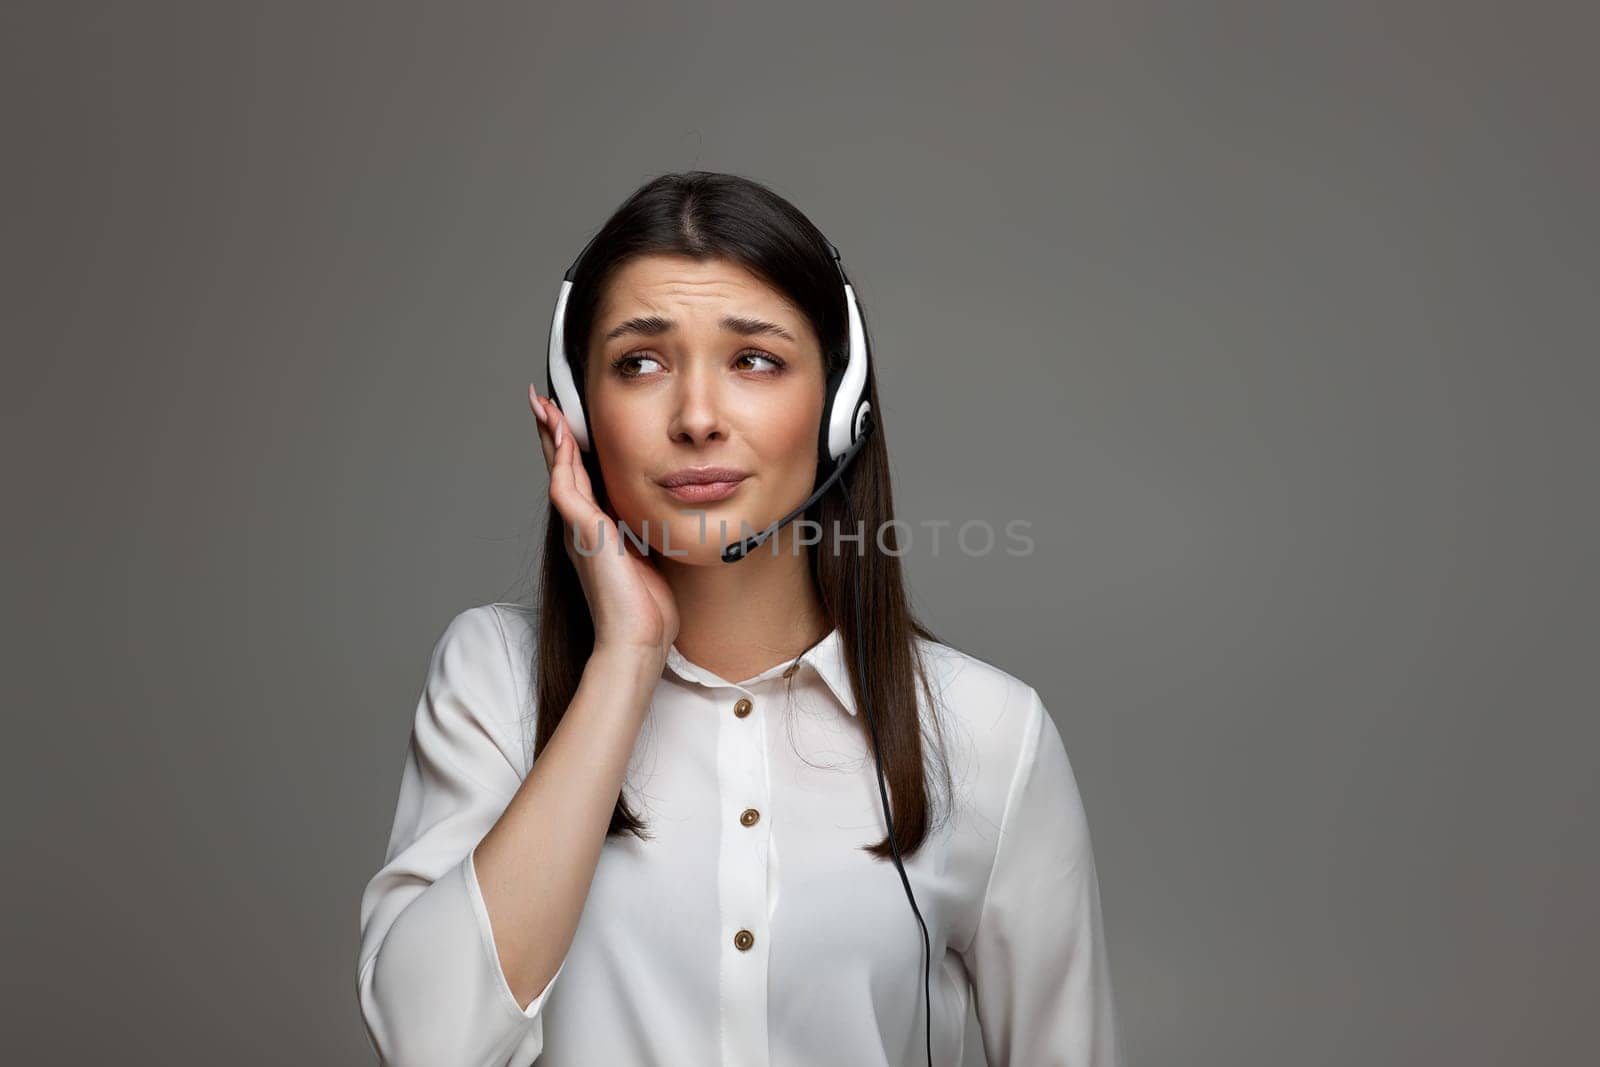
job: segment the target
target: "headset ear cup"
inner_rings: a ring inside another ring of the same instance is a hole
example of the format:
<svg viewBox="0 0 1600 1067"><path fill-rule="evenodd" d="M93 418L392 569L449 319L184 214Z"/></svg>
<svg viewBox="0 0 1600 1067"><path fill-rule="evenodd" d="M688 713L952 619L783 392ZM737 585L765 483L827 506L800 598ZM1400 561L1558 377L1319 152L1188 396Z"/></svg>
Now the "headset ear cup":
<svg viewBox="0 0 1600 1067"><path fill-rule="evenodd" d="M571 395L572 390L563 388L547 375L549 390L547 394L561 412L573 439L582 453L591 452L586 416L581 399Z"/></svg>
<svg viewBox="0 0 1600 1067"><path fill-rule="evenodd" d="M577 377L565 351L565 318L568 301L572 288L572 276L576 261L561 284L552 318L546 360L548 396L561 411L574 440L581 453L590 451L588 428Z"/></svg>
<svg viewBox="0 0 1600 1067"><path fill-rule="evenodd" d="M592 452L588 432L587 422L581 401L574 401L570 412L563 406L563 415L575 441L581 453L588 454Z"/></svg>

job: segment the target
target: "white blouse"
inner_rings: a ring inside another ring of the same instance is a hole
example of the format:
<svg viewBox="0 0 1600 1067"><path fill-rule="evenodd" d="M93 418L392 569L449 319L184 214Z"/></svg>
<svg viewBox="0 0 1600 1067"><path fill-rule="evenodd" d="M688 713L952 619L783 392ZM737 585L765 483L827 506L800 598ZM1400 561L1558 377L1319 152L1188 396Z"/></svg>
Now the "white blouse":
<svg viewBox="0 0 1600 1067"><path fill-rule="evenodd" d="M654 838L607 838L569 952L546 988L528 1005L518 1003L503 975L470 853L503 811L530 767L534 611L526 606L486 603L453 617L434 648L415 718L386 859L361 896L357 990L367 1034L382 1062L397 1065L707 1065L791 1067L924 1064L922 934L894 864L859 851L887 834L875 765L854 702L838 630L797 658L739 682L725 681L671 649L631 758L623 790ZM939 702L957 808L904 863L930 938L933 1059L939 1067L960 1065L971 997L993 1067L1115 1067L1120 1039L1086 812L1057 727L1034 689L1001 669L943 644L918 639ZM947 800L934 785L935 817Z"/></svg>

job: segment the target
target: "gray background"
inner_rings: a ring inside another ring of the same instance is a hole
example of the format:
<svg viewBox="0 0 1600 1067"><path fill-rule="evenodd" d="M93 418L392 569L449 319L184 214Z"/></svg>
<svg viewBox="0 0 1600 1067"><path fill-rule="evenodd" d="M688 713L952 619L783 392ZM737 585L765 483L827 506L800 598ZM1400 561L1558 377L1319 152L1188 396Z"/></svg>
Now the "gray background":
<svg viewBox="0 0 1600 1067"><path fill-rule="evenodd" d="M29 1063L370 1063L354 995L359 892L382 858L412 715L431 643L459 609L526 595L542 522L544 471L523 391L535 379L559 273L607 213L643 179L691 166L747 173L793 199L841 247L873 325L902 518L1033 522L1034 555L973 557L919 538L909 568L919 608L948 641L1037 685L1062 728L1089 810L1131 1064L1569 1064L1594 1056L1597 865L1595 602L1596 19L1572 5L1102 4L1036 11L799 5L8 4L4 13L6 438L6 1043Z"/></svg>

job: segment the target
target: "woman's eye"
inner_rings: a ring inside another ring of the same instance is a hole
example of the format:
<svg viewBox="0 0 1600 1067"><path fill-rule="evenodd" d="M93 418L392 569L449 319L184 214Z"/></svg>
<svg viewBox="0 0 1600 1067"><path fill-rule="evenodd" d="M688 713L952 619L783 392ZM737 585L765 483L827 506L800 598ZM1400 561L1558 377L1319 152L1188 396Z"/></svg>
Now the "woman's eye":
<svg viewBox="0 0 1600 1067"><path fill-rule="evenodd" d="M640 362L651 363L657 362L651 357L639 355L626 355L612 361L612 367L621 377L637 377L642 375L630 370Z"/></svg>
<svg viewBox="0 0 1600 1067"><path fill-rule="evenodd" d="M784 365L782 360L763 352L753 351L749 351L740 354L737 358L740 360L750 359L757 360L765 360L769 365L769 369L773 371L781 370Z"/></svg>

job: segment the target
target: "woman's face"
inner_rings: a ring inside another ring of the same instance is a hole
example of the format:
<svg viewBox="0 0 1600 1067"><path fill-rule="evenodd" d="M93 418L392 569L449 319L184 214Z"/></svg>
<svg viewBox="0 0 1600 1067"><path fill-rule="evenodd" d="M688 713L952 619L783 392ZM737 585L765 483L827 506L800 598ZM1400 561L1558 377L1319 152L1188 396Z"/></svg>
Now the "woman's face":
<svg viewBox="0 0 1600 1067"><path fill-rule="evenodd" d="M612 508L633 534L681 564L719 564L721 546L770 525L804 500L814 486L825 377L819 341L807 318L780 293L733 261L651 254L630 259L614 273L600 299L588 341L585 386L589 429ZM662 481L677 473L703 467L728 468L740 475L733 484L672 492Z"/></svg>

